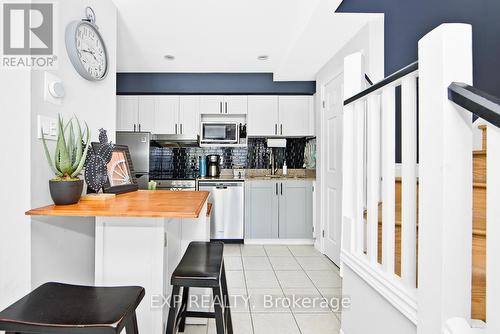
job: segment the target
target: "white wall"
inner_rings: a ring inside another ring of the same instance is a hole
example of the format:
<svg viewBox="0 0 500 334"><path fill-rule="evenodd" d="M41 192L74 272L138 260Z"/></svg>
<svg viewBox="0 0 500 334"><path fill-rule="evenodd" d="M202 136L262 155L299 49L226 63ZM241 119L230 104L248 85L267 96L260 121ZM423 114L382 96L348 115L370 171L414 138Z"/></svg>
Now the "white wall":
<svg viewBox="0 0 500 334"><path fill-rule="evenodd" d="M32 94L31 105L31 206L36 207L52 203L49 192L48 180L53 177L45 158L40 140L36 138L36 120L38 114L54 117L59 113L68 119L75 115L82 121L86 121L91 129L93 141L97 139L99 127L106 128L110 139L114 141L116 107L116 8L111 0L80 0L58 1L58 16L56 20L55 34L59 47L59 67L51 72L61 78L65 87L66 95L60 106L45 102L43 98L44 71L33 71L31 89ZM94 220L87 218L61 218L33 217L31 250L32 262L32 286L35 287L47 281L59 281L86 284L93 284L94 268ZM75 71L67 55L64 40L65 28L69 22L81 19L84 15L85 6L91 6L95 11L100 32L105 40L109 56L109 69L107 77L102 82L91 82L84 79ZM51 142L50 146L54 148L55 142Z"/></svg>
<svg viewBox="0 0 500 334"><path fill-rule="evenodd" d="M401 312L396 309L354 272L350 270L348 266L344 266L342 292L344 298L349 297L351 301L351 307L343 311L341 321L344 334L360 334L373 333L396 334L416 334L416 326L405 317Z"/></svg>
<svg viewBox="0 0 500 334"><path fill-rule="evenodd" d="M30 87L30 70L0 70L0 112L3 118L3 125L0 134L0 172L2 176L2 184L0 188L0 210L2 214L0 221L0 309L4 308L28 292L30 288L30 219L23 213L30 208Z"/></svg>
<svg viewBox="0 0 500 334"><path fill-rule="evenodd" d="M317 141L317 184L319 197L316 204L317 216L315 223L315 229L319 236L322 228L321 223L322 216L321 205L321 198L324 198L322 183L323 174L321 170L322 163L323 135L324 132L322 118L322 99L321 92L323 86L332 79L342 73L344 58L348 55L357 52L362 52L365 60L366 72L374 83L384 78L384 16L381 14L376 16L369 22L328 62L323 66L316 76L316 86L317 96L315 112ZM315 246L321 250L322 246L321 238L317 238Z"/></svg>

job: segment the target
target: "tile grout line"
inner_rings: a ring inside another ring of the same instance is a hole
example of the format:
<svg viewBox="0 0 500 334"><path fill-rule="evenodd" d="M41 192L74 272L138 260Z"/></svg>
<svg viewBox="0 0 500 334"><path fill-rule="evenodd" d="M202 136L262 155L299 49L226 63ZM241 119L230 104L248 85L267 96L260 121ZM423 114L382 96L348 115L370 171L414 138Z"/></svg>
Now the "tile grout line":
<svg viewBox="0 0 500 334"><path fill-rule="evenodd" d="M244 281L247 300L248 306L247 304L250 319L250 323L252 331L253 334L255 334L255 330L253 316L252 308L251 310L249 299L250 301L250 296L246 279L246 272L245 267L243 261L243 257L242 248L240 244L240 254L242 266L243 277Z"/></svg>

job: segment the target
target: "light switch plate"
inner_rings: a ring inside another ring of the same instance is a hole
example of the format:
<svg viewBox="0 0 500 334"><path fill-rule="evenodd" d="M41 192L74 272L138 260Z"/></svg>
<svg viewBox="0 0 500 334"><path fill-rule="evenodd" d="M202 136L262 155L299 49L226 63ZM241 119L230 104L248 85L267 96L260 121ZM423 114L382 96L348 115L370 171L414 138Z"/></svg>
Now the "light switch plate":
<svg viewBox="0 0 500 334"><path fill-rule="evenodd" d="M49 72L44 72L44 100L47 102L57 105L61 105L62 103L62 99L60 98L55 98L55 97L51 95L49 87L51 83L56 82L62 82L62 80L57 76L56 75Z"/></svg>
<svg viewBox="0 0 500 334"><path fill-rule="evenodd" d="M41 115L37 115L37 125L38 133L37 135L39 139L42 139L42 130L43 132L44 138L47 140L57 140L57 136L58 132L57 127L57 119L55 118Z"/></svg>

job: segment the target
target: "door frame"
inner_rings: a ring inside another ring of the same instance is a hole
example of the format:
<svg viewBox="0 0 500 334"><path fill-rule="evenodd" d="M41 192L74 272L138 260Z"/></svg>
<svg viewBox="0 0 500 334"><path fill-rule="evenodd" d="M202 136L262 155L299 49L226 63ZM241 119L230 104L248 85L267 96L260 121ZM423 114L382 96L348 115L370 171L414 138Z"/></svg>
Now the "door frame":
<svg viewBox="0 0 500 334"><path fill-rule="evenodd" d="M319 229L316 233L317 238L320 240L319 245L320 251L325 255L325 239L322 232L326 230L326 218L324 209L326 204L326 188L324 184L324 180L326 173L326 146L324 143L326 132L326 125L323 121L326 111L326 104L322 101L326 101L325 90L326 85L330 82L343 74L343 66L334 71L323 79L319 84L320 89L319 104L318 102L319 108L319 135L320 140L318 141L319 153L319 183L318 181L320 192L318 216L319 218ZM342 225L340 221L340 234L341 232Z"/></svg>

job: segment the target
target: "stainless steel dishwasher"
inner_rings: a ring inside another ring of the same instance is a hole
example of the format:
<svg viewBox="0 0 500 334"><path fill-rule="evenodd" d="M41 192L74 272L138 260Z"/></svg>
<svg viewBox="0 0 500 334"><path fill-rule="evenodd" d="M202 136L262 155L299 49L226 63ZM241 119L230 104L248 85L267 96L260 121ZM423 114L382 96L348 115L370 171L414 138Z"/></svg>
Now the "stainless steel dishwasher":
<svg viewBox="0 0 500 334"><path fill-rule="evenodd" d="M211 240L232 240L236 241L243 240L244 236L244 181L205 181L199 181L199 191L209 191L211 195L208 201L213 204L213 209L211 217Z"/></svg>

